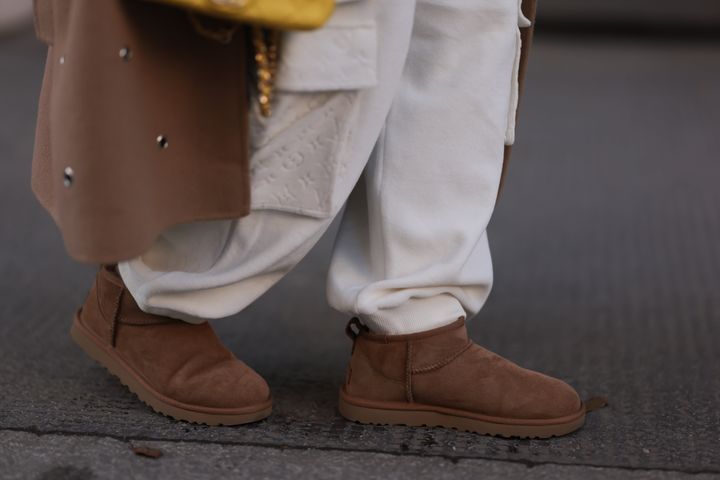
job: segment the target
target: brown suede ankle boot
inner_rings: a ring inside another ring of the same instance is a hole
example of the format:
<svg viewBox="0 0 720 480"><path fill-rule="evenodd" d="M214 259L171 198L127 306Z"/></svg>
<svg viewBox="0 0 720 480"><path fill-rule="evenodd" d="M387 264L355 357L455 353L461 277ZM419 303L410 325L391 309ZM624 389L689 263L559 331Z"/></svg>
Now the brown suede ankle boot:
<svg viewBox="0 0 720 480"><path fill-rule="evenodd" d="M440 426L505 437L543 438L567 434L581 427L585 419L585 407L575 390L563 381L523 368L476 344L468 336L463 316L452 324L424 332L405 335L385 335L373 333L356 318L350 320L346 330L354 343L345 383L340 390L339 411L345 418L363 423Z"/></svg>
<svg viewBox="0 0 720 480"><path fill-rule="evenodd" d="M261 420L271 413L272 400L266 381L223 346L208 323L193 324L141 311L113 266L104 266L100 270L84 304L77 312L71 331L72 338L91 357L105 367L142 400L158 412L176 419L211 425L233 425Z"/></svg>

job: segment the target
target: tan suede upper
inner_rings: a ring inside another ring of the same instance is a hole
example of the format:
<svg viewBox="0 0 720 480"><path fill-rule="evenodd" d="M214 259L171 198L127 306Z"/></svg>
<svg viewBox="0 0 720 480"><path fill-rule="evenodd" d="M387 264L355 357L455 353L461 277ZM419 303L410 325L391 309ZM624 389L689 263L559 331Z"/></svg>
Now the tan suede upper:
<svg viewBox="0 0 720 480"><path fill-rule="evenodd" d="M466 411L482 415L507 419L550 419L575 414L583 407L576 390L563 381L522 367L476 344L468 336L463 316L452 324L422 333L391 336L371 333L365 326L360 326L358 334L351 333L354 343L346 378L345 391L354 398L374 401L399 402L436 406Z"/></svg>
<svg viewBox="0 0 720 480"><path fill-rule="evenodd" d="M270 391L264 379L244 363L235 357L220 341L208 323L192 324L162 316L148 314L141 311L118 275L111 267L102 267L79 314L80 323L94 334L106 348L110 348L138 375L150 386L165 397L188 406L235 409L259 404L270 399Z"/></svg>

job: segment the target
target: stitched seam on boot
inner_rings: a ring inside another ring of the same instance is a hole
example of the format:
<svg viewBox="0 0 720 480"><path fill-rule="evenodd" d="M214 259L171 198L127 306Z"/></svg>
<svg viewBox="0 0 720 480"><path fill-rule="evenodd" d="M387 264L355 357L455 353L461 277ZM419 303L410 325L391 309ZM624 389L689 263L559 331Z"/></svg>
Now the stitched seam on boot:
<svg viewBox="0 0 720 480"><path fill-rule="evenodd" d="M440 361L430 365L415 368L411 370L411 374L419 374L428 373L435 370L447 365L459 357L472 346L472 342L470 340L463 348L446 358Z"/></svg>
<svg viewBox="0 0 720 480"><path fill-rule="evenodd" d="M102 294L101 289L103 289L102 283L96 275L95 282L95 290L96 296L95 300L98 307L98 310L102 319L103 325L107 323L109 318L105 311L101 298ZM111 326L109 334L110 338L103 338L103 340L113 343L113 323L111 323ZM115 310L113 314L110 318L110 322L113 322L116 313Z"/></svg>
<svg viewBox="0 0 720 480"><path fill-rule="evenodd" d="M412 356L412 345L410 342L406 342L406 348L407 352L406 359L406 383L405 381L406 398L409 403L413 403L412 384L412 362L411 364Z"/></svg>
<svg viewBox="0 0 720 480"><path fill-rule="evenodd" d="M110 335L110 342L112 347L116 347L117 326L119 322L120 318L120 310L121 302L124 291L124 289L120 289L120 291L117 297L115 304L113 319L112 321Z"/></svg>

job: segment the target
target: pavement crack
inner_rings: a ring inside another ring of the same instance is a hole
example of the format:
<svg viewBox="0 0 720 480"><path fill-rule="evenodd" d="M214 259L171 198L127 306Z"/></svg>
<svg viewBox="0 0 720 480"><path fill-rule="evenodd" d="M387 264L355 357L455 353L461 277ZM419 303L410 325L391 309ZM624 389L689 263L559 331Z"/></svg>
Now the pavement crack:
<svg viewBox="0 0 720 480"><path fill-rule="evenodd" d="M351 448L320 446L306 446L257 442L247 442L212 440L184 439L143 436L127 436L102 433L67 431L63 430L41 430L36 427L6 427L0 428L0 432L16 432L29 433L39 436L47 436L52 435L70 437L105 438L125 442L149 442L186 443L202 445L215 445L227 447L251 447L281 450L337 452L367 453L388 455L402 457L435 458L457 464L464 461L480 460L524 465L527 469L544 466L571 467L582 467L631 471L661 472L691 475L713 475L720 474L720 469L675 469L664 467L644 467L587 463L568 463L549 461L535 461L524 459L512 459L483 456L449 455L405 451L398 452L364 448L356 449Z"/></svg>

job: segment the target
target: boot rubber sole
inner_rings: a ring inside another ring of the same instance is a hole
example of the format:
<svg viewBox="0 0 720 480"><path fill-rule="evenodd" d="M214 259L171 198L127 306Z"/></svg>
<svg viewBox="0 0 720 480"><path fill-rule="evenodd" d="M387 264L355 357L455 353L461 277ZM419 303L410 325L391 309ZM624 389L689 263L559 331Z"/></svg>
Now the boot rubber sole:
<svg viewBox="0 0 720 480"><path fill-rule="evenodd" d="M259 421L269 416L272 410L272 400L269 399L261 404L234 409L230 408L218 408L189 405L172 399L156 391L116 353L110 348L103 345L96 335L83 326L76 313L71 329L71 337L80 348L94 360L106 368L111 374L115 376L132 392L143 402L159 413L175 419L201 424L212 425L237 425Z"/></svg>
<svg viewBox="0 0 720 480"><path fill-rule="evenodd" d="M567 416L551 419L517 419L486 416L466 411L416 403L388 402L372 401L349 396L344 388L340 388L339 409L342 416L350 420L365 424L443 427L482 434L510 438L547 438L568 434L582 427L585 421L586 410L584 403L578 412Z"/></svg>

